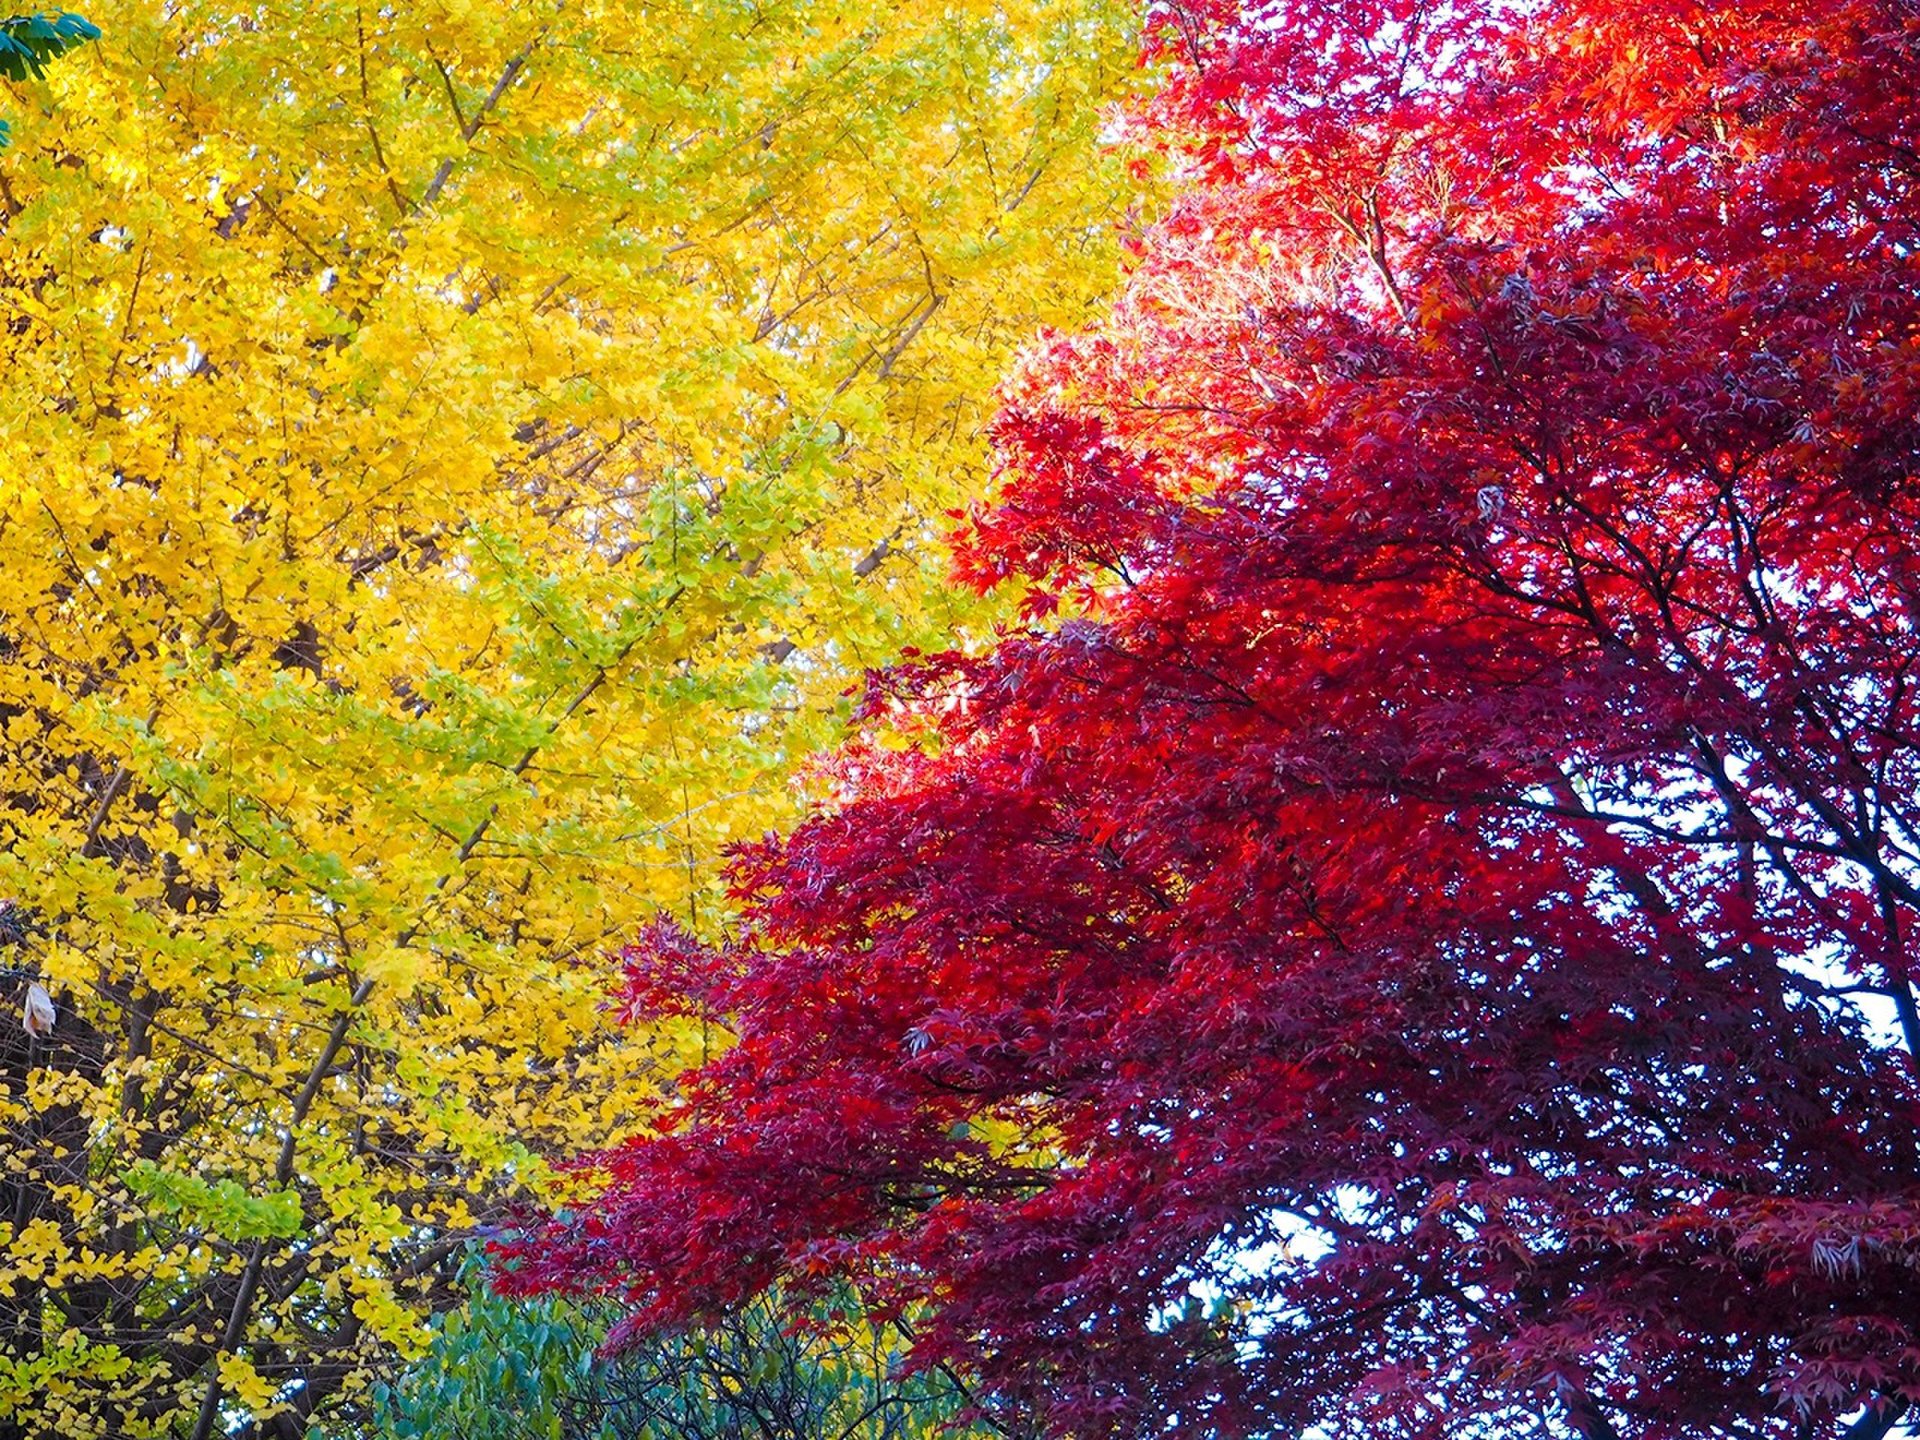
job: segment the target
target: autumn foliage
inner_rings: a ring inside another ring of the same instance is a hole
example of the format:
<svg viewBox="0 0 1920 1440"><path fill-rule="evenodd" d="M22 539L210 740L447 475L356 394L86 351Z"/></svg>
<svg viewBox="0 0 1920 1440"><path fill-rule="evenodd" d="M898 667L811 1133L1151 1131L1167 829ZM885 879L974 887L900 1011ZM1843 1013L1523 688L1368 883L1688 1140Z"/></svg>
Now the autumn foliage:
<svg viewBox="0 0 1920 1440"><path fill-rule="evenodd" d="M1920 918L1920 566L1919 11L1902 0L1545 0L1539 5L1323 0L1162 8L1155 36L1169 79L1131 134L1169 157L1186 188L1102 323L1037 345L1003 393L1000 492L959 541L966 578L1026 586L1028 623L985 653L917 657L872 679L861 737L835 760L836 803L736 859L742 928L715 948L662 924L628 952L622 997L630 1017L724 1025L736 1042L690 1074L654 1128L593 1160L599 1199L546 1225L506 1257L509 1288L608 1291L632 1303L631 1333L723 1309L775 1282L802 1288L845 1276L914 1326L921 1363L956 1365L1060 1435L1364 1433L1371 1436L1882 1436L1920 1393L1920 1116L1912 936Z"/></svg>
<svg viewBox="0 0 1920 1440"><path fill-rule="evenodd" d="M1038 324L1077 325L1118 274L1119 161L1096 144L1105 100L1132 83L1136 17L1116 0L1032 0L1011 8L922 0L714 0L671 8L608 0L88 0L86 30L48 15L0 22L0 440L0 1440L303 1440L313 1424L361 1435L372 1382L424 1348L473 1235L544 1168L625 1124L674 1037L605 1023L600 955L658 909L704 915L724 843L797 818L791 765L841 728L849 679L896 640L989 626L990 607L944 584L943 516L982 482L992 385Z"/></svg>

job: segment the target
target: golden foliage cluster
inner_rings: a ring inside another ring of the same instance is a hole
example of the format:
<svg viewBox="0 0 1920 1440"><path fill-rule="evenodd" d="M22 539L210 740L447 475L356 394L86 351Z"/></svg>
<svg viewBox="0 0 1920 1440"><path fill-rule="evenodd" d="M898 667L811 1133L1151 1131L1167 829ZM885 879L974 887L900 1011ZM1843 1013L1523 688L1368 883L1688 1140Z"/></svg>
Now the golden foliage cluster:
<svg viewBox="0 0 1920 1440"><path fill-rule="evenodd" d="M311 1411L351 1400L384 1358L416 1346L450 1254L556 1154L607 1140L689 1036L612 1036L600 1008L607 950L658 908L709 924L717 850L793 814L793 764L830 734L850 675L902 645L979 632L984 612L941 585L944 516L982 484L981 425L1000 366L1039 325L1073 325L1111 284L1118 164L1098 145L1103 103L1127 83L1133 18L1110 0L1037 0L1011 8L932 0L545 0L112 4L86 12L104 38L11 94L14 141L0 167L0 941L0 992L14 1017L39 984L58 1021L0 1038L0 1436L302 1434Z"/></svg>

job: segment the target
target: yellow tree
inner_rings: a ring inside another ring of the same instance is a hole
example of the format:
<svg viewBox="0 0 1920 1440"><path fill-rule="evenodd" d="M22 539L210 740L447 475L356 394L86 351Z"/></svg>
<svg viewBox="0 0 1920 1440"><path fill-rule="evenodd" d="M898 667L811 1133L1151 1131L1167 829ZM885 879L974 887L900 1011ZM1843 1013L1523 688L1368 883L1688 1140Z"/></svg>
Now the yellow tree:
<svg viewBox="0 0 1920 1440"><path fill-rule="evenodd" d="M0 1436L300 1434L314 1409L352 1396L383 1357L416 1345L446 1258L549 1153L616 1132L685 1036L609 1042L598 1010L603 950L658 906L701 914L717 847L783 818L792 762L828 733L850 672L899 646L982 623L939 584L943 513L980 483L979 425L1000 360L1039 324L1073 324L1108 285L1120 184L1098 141L1102 101L1127 81L1133 19L1112 0L1039 0L1017 7L867 0L534 1L119 3L88 10L105 38L12 94L16 139L0 171L0 898L0 992L25 1009L0 1040Z"/></svg>

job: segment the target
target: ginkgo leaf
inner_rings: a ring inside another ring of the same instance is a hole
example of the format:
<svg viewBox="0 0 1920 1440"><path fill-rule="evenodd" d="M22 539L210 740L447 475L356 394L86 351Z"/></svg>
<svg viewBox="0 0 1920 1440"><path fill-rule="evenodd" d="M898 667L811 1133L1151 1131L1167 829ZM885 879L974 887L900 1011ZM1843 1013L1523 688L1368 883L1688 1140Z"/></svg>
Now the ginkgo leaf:
<svg viewBox="0 0 1920 1440"><path fill-rule="evenodd" d="M944 516L984 485L993 382L1035 329L1071 324L1118 281L1119 157L1103 144L1107 100L1137 85L1135 16L1117 0L724 3L665 9L608 0L418 5L109 3L86 11L103 36L19 85L0 203L0 891L33 918L35 964L62 1013L21 1080L0 1082L0 1161L10 1209L48 1219L70 1253L29 1263L0 1248L0 1335L0 1429L78 1437L258 1430L285 1390L301 1425L360 1424L365 1386L417 1347L462 1235L555 1184L549 1159L618 1134L701 1048L697 1025L615 1033L594 958L657 909L720 925L723 849L804 812L800 761L840 731L864 659L961 629L984 638L1002 607L945 583ZM43 1314L90 1343L23 1399L6 1387L52 1343ZM42 14L19 33L47 46L86 37Z"/></svg>

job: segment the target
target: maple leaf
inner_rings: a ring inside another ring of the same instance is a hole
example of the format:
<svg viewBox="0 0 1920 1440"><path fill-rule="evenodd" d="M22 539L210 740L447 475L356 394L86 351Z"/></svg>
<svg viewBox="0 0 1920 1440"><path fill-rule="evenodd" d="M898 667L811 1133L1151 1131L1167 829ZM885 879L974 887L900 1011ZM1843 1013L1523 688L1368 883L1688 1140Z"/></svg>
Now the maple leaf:
<svg viewBox="0 0 1920 1440"><path fill-rule="evenodd" d="M1353 1434L1420 1440L1533 1432L1612 1440L1887 1435L1920 1394L1920 1094L1913 938L1920 913L1919 539L1919 62L1910 7L1884 0L1784 4L1333 0L1275 6L1201 2L1167 13L1152 33L1167 80L1124 126L1182 185L1120 298L1097 324L1038 343L1002 388L999 490L958 539L959 573L980 586L1022 577L1070 618L1008 633L990 655L882 675L860 755L906 740L913 762L860 768L835 806L736 860L741 921L715 1001L738 1042L686 1076L664 1129L595 1157L611 1179L594 1201L513 1245L513 1288L613 1292L632 1305L631 1334L726 1310L773 1282L810 1284L820 1263L914 1325L917 1363L955 1367L1054 1436ZM717 973L656 933L645 975Z"/></svg>

